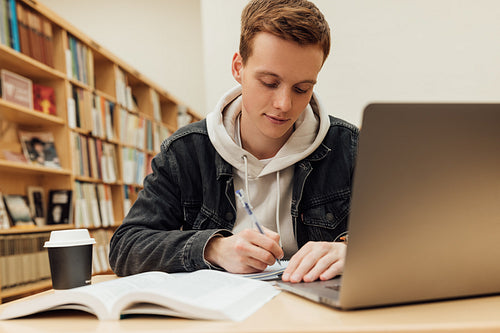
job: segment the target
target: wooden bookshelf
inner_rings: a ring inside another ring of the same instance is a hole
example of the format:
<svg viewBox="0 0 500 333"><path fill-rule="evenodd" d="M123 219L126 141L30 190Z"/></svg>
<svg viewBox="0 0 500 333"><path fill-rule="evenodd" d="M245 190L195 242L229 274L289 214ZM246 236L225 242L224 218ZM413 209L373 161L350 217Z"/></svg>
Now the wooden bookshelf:
<svg viewBox="0 0 500 333"><path fill-rule="evenodd" d="M161 141L178 128L178 112L186 112L193 122L202 119L199 115L163 89L84 34L42 4L35 0L16 0L18 8L38 17L50 27L51 32L40 31L43 45L42 56L34 54L35 50L21 49L17 51L10 45L0 45L0 70L7 70L30 80L34 83L54 89L56 114L46 114L0 97L0 193L27 195L27 186L37 186L43 188L45 201L51 189L72 189L73 218L71 224L32 227L28 228L11 227L0 231L0 245L3 239L19 237L69 228L87 228L101 242L99 251L103 250L115 228L120 224L142 187L142 180L147 172L150 159L158 153ZM60 169L8 160L3 151L23 153L18 134L19 130L51 132L54 138L54 143L60 163ZM51 280L43 279L4 288L0 279L0 302L49 288ZM6 251L0 251L0 265L4 265ZM101 272L110 271L101 261ZM19 38L22 46L24 40L20 30ZM104 257L102 253L94 253L95 257Z"/></svg>

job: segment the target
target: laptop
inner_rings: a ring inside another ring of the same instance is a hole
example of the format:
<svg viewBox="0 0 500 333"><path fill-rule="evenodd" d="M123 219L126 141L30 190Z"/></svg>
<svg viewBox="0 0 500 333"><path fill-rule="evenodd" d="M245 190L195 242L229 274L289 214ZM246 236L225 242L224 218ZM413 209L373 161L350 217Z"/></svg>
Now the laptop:
<svg viewBox="0 0 500 333"><path fill-rule="evenodd" d="M282 289L340 309L352 309L495 294L500 293L500 104L377 104L369 104L364 112L353 185L349 223L349 239L343 276L332 280L297 284L278 282Z"/></svg>

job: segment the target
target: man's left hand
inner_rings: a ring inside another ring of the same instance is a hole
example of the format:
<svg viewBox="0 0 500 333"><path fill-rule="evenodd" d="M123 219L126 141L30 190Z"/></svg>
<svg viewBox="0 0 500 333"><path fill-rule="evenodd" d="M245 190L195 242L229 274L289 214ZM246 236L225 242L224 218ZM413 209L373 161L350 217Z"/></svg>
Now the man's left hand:
<svg viewBox="0 0 500 333"><path fill-rule="evenodd" d="M328 280L342 273L344 265L346 250L346 244L339 242L320 242L310 241L303 246L297 253L292 256L287 267L282 276L282 280L295 283L303 281L306 282L311 282L318 279L323 280Z"/></svg>

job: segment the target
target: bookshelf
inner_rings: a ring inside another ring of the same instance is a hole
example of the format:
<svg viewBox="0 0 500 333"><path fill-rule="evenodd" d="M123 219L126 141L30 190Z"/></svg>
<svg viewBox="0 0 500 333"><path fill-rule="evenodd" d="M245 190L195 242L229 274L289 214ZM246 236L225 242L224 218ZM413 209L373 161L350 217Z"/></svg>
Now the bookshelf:
<svg viewBox="0 0 500 333"><path fill-rule="evenodd" d="M49 91L50 106L55 106L55 113L44 113L31 106L22 105L8 96L7 80L3 80L0 104L0 192L3 196L16 194L27 196L29 186L42 187L47 215L50 190L71 190L72 218L70 224L15 226L0 230L0 302L52 287L47 273L48 261L36 270L40 276L22 277L7 274L23 260L46 257L46 253L39 243L50 235L50 231L69 228L88 228L98 244L94 249L94 273L107 272L107 247L113 231L120 224L142 187L142 179L150 171L149 162L159 151L161 142L179 127L178 119L193 121L201 119L198 114L149 79L98 44L39 2L34 0L0 0L0 6L15 5L18 22L18 46L6 40L4 21L0 22L0 70L14 73ZM59 167L30 163L30 156L21 162L26 146L19 137L19 131L51 133Z"/></svg>

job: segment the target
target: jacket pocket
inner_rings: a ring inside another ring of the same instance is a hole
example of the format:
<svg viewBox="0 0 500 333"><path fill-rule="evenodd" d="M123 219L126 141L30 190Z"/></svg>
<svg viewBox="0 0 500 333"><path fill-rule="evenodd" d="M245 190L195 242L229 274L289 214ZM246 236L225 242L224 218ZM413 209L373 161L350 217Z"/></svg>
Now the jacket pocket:
<svg viewBox="0 0 500 333"><path fill-rule="evenodd" d="M199 202L183 202L184 223L183 230L195 230L218 229L231 229L229 222L225 221L220 218L213 212L212 212Z"/></svg>
<svg viewBox="0 0 500 333"><path fill-rule="evenodd" d="M201 213L201 202L184 202L183 205L184 220L185 222L184 230L200 230L205 229L204 227L207 223L208 217Z"/></svg>
<svg viewBox="0 0 500 333"><path fill-rule="evenodd" d="M314 200L307 207L303 207L303 211L301 215L301 220L305 227L309 240L322 241L334 241L340 233L346 231L349 212L350 198L350 189L346 189L334 193L325 195Z"/></svg>

